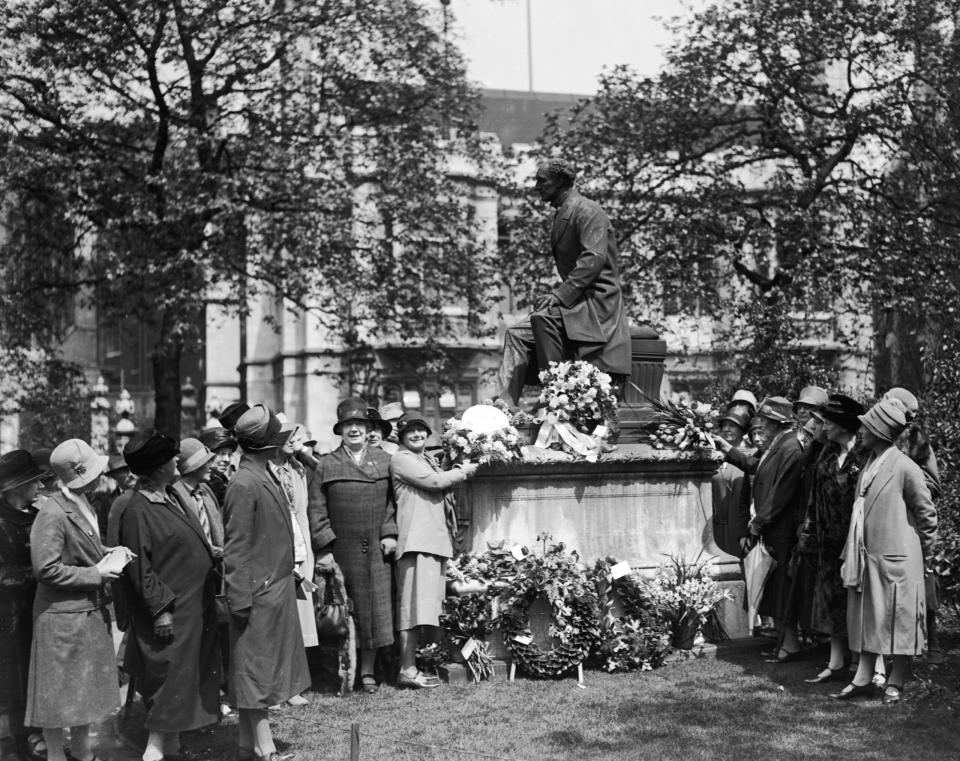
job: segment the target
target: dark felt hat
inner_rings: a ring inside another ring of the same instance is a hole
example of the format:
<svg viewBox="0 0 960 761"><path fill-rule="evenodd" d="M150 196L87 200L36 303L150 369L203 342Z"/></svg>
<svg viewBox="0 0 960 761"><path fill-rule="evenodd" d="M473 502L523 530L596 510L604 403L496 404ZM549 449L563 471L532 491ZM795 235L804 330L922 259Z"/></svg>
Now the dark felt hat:
<svg viewBox="0 0 960 761"><path fill-rule="evenodd" d="M235 426L234 432L241 448L245 451L252 452L261 451L279 446L277 439L282 427L281 423L273 411L262 404L255 404L240 417Z"/></svg>
<svg viewBox="0 0 960 761"><path fill-rule="evenodd" d="M28 450L17 449L6 453L0 459L0 492L15 488L43 478L45 474L44 470L38 466Z"/></svg>
<svg viewBox="0 0 960 761"><path fill-rule="evenodd" d="M426 429L428 435L432 435L432 430L424 417L419 412L413 411L408 411L401 416L397 423L398 435L401 439L405 432L416 425L420 425Z"/></svg>
<svg viewBox="0 0 960 761"><path fill-rule="evenodd" d="M109 476L113 476L119 474L123 471L129 471L129 466L124 458L118 454L110 454L107 467L105 474Z"/></svg>
<svg viewBox="0 0 960 761"><path fill-rule="evenodd" d="M123 453L124 458L132 473L139 476L145 476L150 474L172 459L176 457L179 452L179 442L153 428L149 428L137 434L124 446Z"/></svg>
<svg viewBox="0 0 960 761"><path fill-rule="evenodd" d="M220 414L218 419L223 427L229 431L233 431L238 421L251 408L246 403L240 402L234 402L227 406Z"/></svg>
<svg viewBox="0 0 960 761"><path fill-rule="evenodd" d="M750 426L751 416L746 412L736 408L735 406L731 406L724 415L719 420L720 423L727 421L734 423L744 431L749 430Z"/></svg>
<svg viewBox="0 0 960 761"><path fill-rule="evenodd" d="M52 453L52 449L46 448L40 448L32 451L31 456L36 464L44 473L43 478L45 479L55 476L50 465L50 457Z"/></svg>
<svg viewBox="0 0 960 761"><path fill-rule="evenodd" d="M370 407L367 411L370 419L380 431L383 438L387 438L392 433L393 429L392 424L381 417L380 413L376 408Z"/></svg>
<svg viewBox="0 0 960 761"><path fill-rule="evenodd" d="M231 452L236 450L238 445L236 440L232 433L223 427L207 428L199 433L198 438L207 448L214 452L222 448L229 448Z"/></svg>
<svg viewBox="0 0 960 761"><path fill-rule="evenodd" d="M867 411L863 405L850 397L842 394L831 394L828 402L821 411L822 417L839 425L849 431L854 432L858 430L861 424L859 417Z"/></svg>
<svg viewBox="0 0 960 761"><path fill-rule="evenodd" d="M370 417L369 412L370 409L365 400L359 397L350 397L338 403L337 412L337 422L333 427L334 434L340 435L343 423L349 420L360 420L375 424L375 421Z"/></svg>

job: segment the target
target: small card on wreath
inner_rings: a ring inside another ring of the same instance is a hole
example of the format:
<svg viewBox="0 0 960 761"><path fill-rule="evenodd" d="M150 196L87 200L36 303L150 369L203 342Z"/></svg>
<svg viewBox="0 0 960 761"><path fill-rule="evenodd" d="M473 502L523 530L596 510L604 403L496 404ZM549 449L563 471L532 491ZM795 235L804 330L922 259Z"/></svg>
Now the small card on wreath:
<svg viewBox="0 0 960 761"><path fill-rule="evenodd" d="M632 570L629 563L625 561L622 561L610 567L610 571L613 581L620 578L631 574Z"/></svg>
<svg viewBox="0 0 960 761"><path fill-rule="evenodd" d="M519 644L524 645L528 645L532 643L532 636L526 635L514 635L513 640Z"/></svg>
<svg viewBox="0 0 960 761"><path fill-rule="evenodd" d="M477 641L474 637L469 637L461 648L461 654L465 660L468 660L475 650L477 646Z"/></svg>
<svg viewBox="0 0 960 761"><path fill-rule="evenodd" d="M515 559L519 561L525 559L525 554L522 545L516 544L510 550L512 555Z"/></svg>

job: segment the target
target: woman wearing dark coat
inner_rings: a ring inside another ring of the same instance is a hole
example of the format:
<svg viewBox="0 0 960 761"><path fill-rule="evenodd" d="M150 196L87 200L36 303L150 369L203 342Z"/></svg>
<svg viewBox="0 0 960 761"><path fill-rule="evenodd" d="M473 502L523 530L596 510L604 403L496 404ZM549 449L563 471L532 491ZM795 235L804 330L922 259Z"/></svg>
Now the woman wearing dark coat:
<svg viewBox="0 0 960 761"><path fill-rule="evenodd" d="M280 482L267 468L290 433L281 436L281 424L274 413L262 405L253 405L237 422L234 430L243 453L236 473L228 485L224 507L225 542L224 547L225 586L231 615L230 634L230 695L239 712L239 759L279 760L269 723L267 709L303 692L311 683L297 609L293 528L291 513Z"/></svg>
<svg viewBox="0 0 960 761"><path fill-rule="evenodd" d="M856 433L860 426L858 417L865 411L862 405L846 395L833 394L822 413L827 443L814 465L808 509L798 543L798 551L813 571L810 587L802 589L804 600L800 624L804 629L831 636L830 658L825 668L809 682L822 683L844 677L848 655L846 617L847 592L842 583L840 571L843 547L846 541L858 478L867 454L857 446Z"/></svg>
<svg viewBox="0 0 960 761"><path fill-rule="evenodd" d="M848 591L847 626L851 650L860 653L858 669L851 683L831 697L842 701L874 694L872 679L877 658L891 656L891 665L883 697L883 703L898 702L907 676L910 658L921 653L925 645L925 577L929 570L937 532L936 511L921 468L895 446L894 442L907 425L902 405L889 400L882 400L860 417L862 442L871 453L860 474L842 565L842 578Z"/></svg>
<svg viewBox="0 0 960 761"><path fill-rule="evenodd" d="M33 755L42 739L40 732L31 732L23 723L27 697L27 688L32 636L32 611L36 587L30 560L30 531L37 514L34 503L43 473L26 450L14 450L0 457L0 761L20 761L27 755Z"/></svg>
<svg viewBox="0 0 960 761"><path fill-rule="evenodd" d="M390 476L390 456L379 448L368 444L367 437L375 422L369 418L366 402L359 398L351 398L339 403L334 433L342 437L341 447L321 457L310 488L308 510L311 534L319 569L329 567L331 557L343 572L347 593L353 603L357 627L357 641L360 652L360 672L363 689L371 693L378 690L374 672L376 651L393 643L393 611L391 597L391 559L396 545L397 528Z"/></svg>
<svg viewBox="0 0 960 761"><path fill-rule="evenodd" d="M117 578L132 556L125 547L105 548L101 542L99 524L86 494L94 490L108 463L108 456L96 454L86 442L74 438L58 445L51 455L50 466L59 479L60 490L43 501L30 533L31 562L37 585L25 723L42 728L49 761L65 761L63 727L70 727L71 756L79 761L91 761L94 757L89 741L88 724L104 719L119 703L117 672L104 584Z"/></svg>
<svg viewBox="0 0 960 761"><path fill-rule="evenodd" d="M136 435L124 448L124 457L132 472L141 478L119 522L120 541L138 555L123 573L124 596L133 633L126 650L126 668L134 677L137 691L143 696L147 712L144 723L149 735L143 761L161 761L164 756L180 752L180 733L215 723L218 717L219 665L214 597L216 590L215 557L195 512L183 509L167 489L177 475L176 458L180 447L177 441L150 428Z"/></svg>
<svg viewBox="0 0 960 761"><path fill-rule="evenodd" d="M800 444L793 430L793 415L791 402L782 397L770 397L762 403L758 415L763 421L765 438L770 444L756 466L752 485L753 517L748 525L752 536L763 540L778 562L766 583L758 611L760 615L773 617L780 634L781 647L775 657L778 662L793 660L799 655L799 642L795 621L791 620L789 593L790 585L787 562L795 546L800 510L802 466ZM726 449L726 459L747 472L754 466L751 458L733 447Z"/></svg>

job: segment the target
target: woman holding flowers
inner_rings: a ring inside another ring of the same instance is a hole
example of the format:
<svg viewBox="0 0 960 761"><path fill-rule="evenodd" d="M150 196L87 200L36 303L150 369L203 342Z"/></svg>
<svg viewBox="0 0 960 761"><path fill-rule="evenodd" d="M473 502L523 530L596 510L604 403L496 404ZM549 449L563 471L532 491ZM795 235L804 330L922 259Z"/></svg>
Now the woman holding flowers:
<svg viewBox="0 0 960 761"><path fill-rule="evenodd" d="M456 527L456 519L450 501L446 499L448 489L473 475L478 467L472 463L463 463L448 471L442 471L436 460L424 449L431 430L425 419L416 412L406 412L398 422L400 449L392 458L391 471L397 508L397 628L400 633L400 671L397 684L402 687L427 688L439 686L439 681L418 671L415 656L419 641L420 626L438 626L445 592L445 562L454 555L450 531Z"/></svg>

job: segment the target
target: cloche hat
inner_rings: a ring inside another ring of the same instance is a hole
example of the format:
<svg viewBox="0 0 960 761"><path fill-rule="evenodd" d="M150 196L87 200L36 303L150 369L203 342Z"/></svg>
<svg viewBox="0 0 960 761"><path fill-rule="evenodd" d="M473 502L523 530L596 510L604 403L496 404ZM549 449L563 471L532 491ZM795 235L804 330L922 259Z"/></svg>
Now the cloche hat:
<svg viewBox="0 0 960 761"><path fill-rule="evenodd" d="M832 394L827 404L821 411L822 417L841 426L847 430L854 432L858 430L861 424L859 418L866 411L863 405L850 397L842 394Z"/></svg>
<svg viewBox="0 0 960 761"><path fill-rule="evenodd" d="M751 416L745 412L735 408L733 409L728 409L726 413L719 419L720 424L726 421L732 422L744 431L747 431L750 427Z"/></svg>
<svg viewBox="0 0 960 761"><path fill-rule="evenodd" d="M333 427L334 434L340 435L343 424L349 420L359 420L374 423L369 414L369 408L366 401L359 397L350 397L338 403L337 412L337 422Z"/></svg>
<svg viewBox="0 0 960 761"><path fill-rule="evenodd" d="M178 458L178 469L181 475L187 475L197 470L217 456L212 451L198 439L190 437L180 441L180 452Z"/></svg>
<svg viewBox="0 0 960 761"><path fill-rule="evenodd" d="M731 403L736 402L743 402L751 406L754 411L757 409L758 404L755 395L747 389L737 389L734 393L731 399Z"/></svg>
<svg viewBox="0 0 960 761"><path fill-rule="evenodd" d="M241 447L244 451L253 452L262 451L279 446L276 440L282 426L273 412L263 404L255 404L241 415L234 428L234 432Z"/></svg>
<svg viewBox="0 0 960 761"><path fill-rule="evenodd" d="M397 424L398 434L401 438L407 430L416 425L420 425L426 429L428 435L432 435L432 430L424 417L419 412L413 411L408 411L402 415Z"/></svg>
<svg viewBox="0 0 960 761"><path fill-rule="evenodd" d="M0 459L0 492L6 491L39 480L45 476L44 470L39 467L29 451L22 449L17 449L6 453Z"/></svg>
<svg viewBox="0 0 960 761"><path fill-rule="evenodd" d="M179 444L175 439L150 427L138 434L125 445L123 451L123 456L133 474L141 476L149 475L178 455L179 449Z"/></svg>
<svg viewBox="0 0 960 761"><path fill-rule="evenodd" d="M768 397L761 403L757 416L768 418L778 422L787 423L793 421L793 406L789 400L784 397L778 396Z"/></svg>
<svg viewBox="0 0 960 761"><path fill-rule="evenodd" d="M858 417L864 427L876 436L886 441L891 442L895 441L907 425L906 415L900 405L891 400L881 399L864 414Z"/></svg>
<svg viewBox="0 0 960 761"><path fill-rule="evenodd" d="M50 467L63 485L70 489L77 489L89 484L101 476L107 468L109 459L107 455L99 454L92 449L88 443L80 439L69 439L56 446L50 455Z"/></svg>
<svg viewBox="0 0 960 761"><path fill-rule="evenodd" d="M393 429L392 423L383 419L379 411L375 408L372 407L367 410L369 418L378 427L383 438L387 438L392 433Z"/></svg>
<svg viewBox="0 0 960 761"><path fill-rule="evenodd" d="M822 407L828 403L829 398L827 393L823 388L816 386L807 386L801 390L798 399L794 402L793 409L796 410L796 406L802 404L817 408Z"/></svg>
<svg viewBox="0 0 960 761"><path fill-rule="evenodd" d="M908 422L916 416L919 410L919 403L916 396L905 388L899 387L893 387L884 394L883 399L891 399L899 401L905 409Z"/></svg>
<svg viewBox="0 0 960 761"><path fill-rule="evenodd" d="M214 452L222 448L229 448L231 452L236 450L237 446L237 442L231 432L222 427L212 427L201 431L197 439L204 445Z"/></svg>
<svg viewBox="0 0 960 761"><path fill-rule="evenodd" d="M241 402L234 402L223 409L218 418L221 425L228 431L233 431L238 422L243 415L251 409L248 404Z"/></svg>

